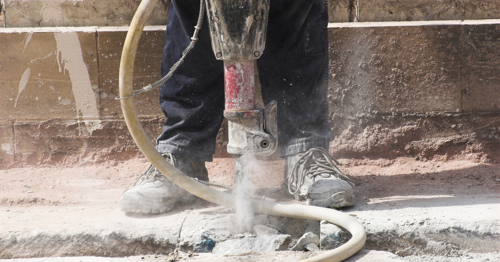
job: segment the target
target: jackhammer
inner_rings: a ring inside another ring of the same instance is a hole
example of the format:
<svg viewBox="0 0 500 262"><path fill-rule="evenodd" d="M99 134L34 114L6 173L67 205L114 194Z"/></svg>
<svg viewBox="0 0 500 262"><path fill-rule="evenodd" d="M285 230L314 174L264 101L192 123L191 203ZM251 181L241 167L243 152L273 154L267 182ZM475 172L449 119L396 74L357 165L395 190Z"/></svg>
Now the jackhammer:
<svg viewBox="0 0 500 262"><path fill-rule="evenodd" d="M269 0L249 1L251 0L237 1L206 0L207 10L212 46L216 59L224 61L225 91L225 107L224 116L228 121L229 139L227 148L228 154L241 155L249 153L264 156L273 154L277 147L277 104L274 100L264 109L255 109L255 94L254 63L262 54L264 50L268 18Z"/></svg>
<svg viewBox="0 0 500 262"><path fill-rule="evenodd" d="M228 152L235 155L238 162L241 155L248 153L263 156L272 155L277 147L277 103L273 101L263 109L255 108L255 92L254 63L262 54L264 50L268 18L269 0L200 0L200 18L196 30L200 29L199 25L203 19L205 4L207 10L212 46L216 59L224 60L225 86L225 108L224 115L228 120L229 135ZM177 185L189 192L208 201L229 207L234 208L236 203L232 195L210 188L189 177L170 165L156 150L143 130L136 113L132 97L134 93L132 86L132 78L135 56L140 36L147 20L157 0L143 0L135 14L125 41L120 64L119 83L122 110L129 130L134 140L145 157L164 175ZM347 230L352 234L352 238L344 245L311 258L304 261L341 261L353 255L362 248L366 240L366 233L359 222L347 214L331 209L294 204L284 204L255 200L251 200L251 207L254 211L271 215L328 221ZM196 41L196 31L193 40Z"/></svg>

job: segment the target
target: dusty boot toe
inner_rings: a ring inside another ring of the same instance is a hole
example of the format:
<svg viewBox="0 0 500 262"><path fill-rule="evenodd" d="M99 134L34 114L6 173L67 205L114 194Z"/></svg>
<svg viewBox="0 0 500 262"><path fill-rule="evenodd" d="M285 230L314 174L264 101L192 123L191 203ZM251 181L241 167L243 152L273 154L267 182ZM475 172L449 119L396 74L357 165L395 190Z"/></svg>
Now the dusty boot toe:
<svg viewBox="0 0 500 262"><path fill-rule="evenodd" d="M164 181L160 178L157 178L157 180L148 182L134 186L124 192L120 200L120 208L123 212L130 213L155 214L167 212L173 209L176 203L180 201L182 196L181 189L174 185L169 181Z"/></svg>
<svg viewBox="0 0 500 262"><path fill-rule="evenodd" d="M337 161L331 157L325 149L321 148L313 148L304 153L287 156L285 170L285 177L289 193L299 200L306 200L309 205L332 208L340 208L354 205L354 201L353 184L348 177L341 172L335 164Z"/></svg>
<svg viewBox="0 0 500 262"><path fill-rule="evenodd" d="M146 172L142 174L133 186L125 191L120 200L120 209L124 212L129 213L152 214L164 213L172 210L178 204L187 204L194 203L197 197L180 188L163 175L152 165L151 165ZM202 180L208 181L208 173L206 168L204 162L195 161L188 159L175 156L171 154L163 154L167 161L184 173L192 177Z"/></svg>
<svg viewBox="0 0 500 262"><path fill-rule="evenodd" d="M314 182L310 187L307 193L307 203L311 205L330 208L339 208L353 206L354 204L354 196L353 189L351 185L345 181L338 179L322 179Z"/></svg>

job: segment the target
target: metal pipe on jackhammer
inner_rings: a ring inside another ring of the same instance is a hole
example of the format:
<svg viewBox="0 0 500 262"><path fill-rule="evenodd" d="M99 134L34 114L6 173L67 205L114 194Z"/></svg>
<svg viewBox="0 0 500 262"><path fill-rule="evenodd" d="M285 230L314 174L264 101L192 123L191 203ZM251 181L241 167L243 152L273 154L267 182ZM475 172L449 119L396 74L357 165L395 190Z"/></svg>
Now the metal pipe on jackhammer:
<svg viewBox="0 0 500 262"><path fill-rule="evenodd" d="M251 110L255 109L255 85L254 60L240 62L236 61L224 61L225 89L225 111L232 111Z"/></svg>
<svg viewBox="0 0 500 262"><path fill-rule="evenodd" d="M339 247L303 261L341 261L355 254L363 247L366 240L366 234L361 224L350 216L336 210L295 204L285 204L254 200L251 200L252 211L277 216L281 216L319 220L325 220L346 229L352 234L352 238L346 243ZM206 186L187 176L169 164L158 152L145 133L139 120L132 97L120 100L122 109L127 126L134 140L141 151L145 156L160 172L186 191L211 202L233 208L235 204L233 195L221 192ZM143 0L133 18L125 41L120 64L119 81L120 97L130 96L133 92L132 78L137 47L145 24L157 1L158 0Z"/></svg>

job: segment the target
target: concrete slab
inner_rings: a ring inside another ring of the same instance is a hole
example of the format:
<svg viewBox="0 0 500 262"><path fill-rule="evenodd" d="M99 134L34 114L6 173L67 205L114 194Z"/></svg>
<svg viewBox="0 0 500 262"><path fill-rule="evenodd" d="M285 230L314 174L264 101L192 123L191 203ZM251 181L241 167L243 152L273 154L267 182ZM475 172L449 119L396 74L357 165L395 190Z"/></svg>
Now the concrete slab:
<svg viewBox="0 0 500 262"><path fill-rule="evenodd" d="M52 120L54 121L28 122L17 122L13 124L13 128L15 136L16 152L17 157L21 158L26 163L35 163L41 161L62 161L68 154L64 152L76 152L86 154L94 150L93 140L98 139L97 134L93 139L89 139L90 134L85 123L73 120L62 121ZM116 139L107 139L100 140L101 145L111 148Z"/></svg>
<svg viewBox="0 0 500 262"><path fill-rule="evenodd" d="M0 119L7 120L46 120L51 118L76 119L93 121L99 119L98 74L95 28L81 28L77 30L70 30L62 28L43 30L4 29L0 31L0 68L0 89L2 93L0 100Z"/></svg>
<svg viewBox="0 0 500 262"><path fill-rule="evenodd" d="M450 159L455 153L467 158L488 161L497 161L500 132L500 117L492 115L452 114L398 114L391 116L367 115L357 118L334 113L332 124L332 130L335 137L330 145L330 149L334 157L343 158L362 158L396 157L404 155L409 155L419 159ZM480 149L484 154L476 155L476 149Z"/></svg>
<svg viewBox="0 0 500 262"><path fill-rule="evenodd" d="M333 112L345 112L353 115L365 113L388 114L400 112L404 113L441 112L456 112L461 110L459 45L460 27L456 26L427 26L420 27L341 28L331 28L329 32L330 42L330 82L332 99L331 106Z"/></svg>
<svg viewBox="0 0 500 262"><path fill-rule="evenodd" d="M427 195L417 196L398 196L376 199L365 205L359 205L351 211L364 224L369 240L366 248L389 250L401 256L409 255L403 246L403 239L412 243L412 252L418 249L421 253L437 255L450 254L458 254L464 250L474 253L500 252L500 247L497 242L500 238L500 203L498 194L460 195L437 194L432 196Z"/></svg>
<svg viewBox="0 0 500 262"><path fill-rule="evenodd" d="M382 23L342 23L330 24L330 50L331 94L334 98L331 104L334 112L346 111L352 115L365 113L386 114L401 112L412 113L435 112L487 112L493 110L498 110L500 102L498 96L498 54L499 20L472 20L468 21L446 21L440 25L439 21Z"/></svg>
<svg viewBox="0 0 500 262"><path fill-rule="evenodd" d="M496 52L499 20L474 20L470 21L453 21L354 23L342 23L330 24L330 73L329 102L331 113L331 126L334 139L330 149L335 157L377 158L410 155L417 158L430 159L434 157L446 158L457 152L464 156L495 162L498 158L498 122L495 118L500 102L498 95L498 58ZM474 156L473 148L482 148L489 153Z"/></svg>
<svg viewBox="0 0 500 262"><path fill-rule="evenodd" d="M94 1L90 0L76 1L44 0L4 0L5 4L6 21L7 27L27 27L70 26L121 26L129 24L140 2L132 0L106 0ZM153 11L148 23L152 25L166 24L166 20L168 11L164 1L158 1L158 3Z"/></svg>
<svg viewBox="0 0 500 262"><path fill-rule="evenodd" d="M72 120L50 120L48 121L20 121L12 123L11 132L11 137L15 147L11 147L17 159L25 164L82 162L85 159L93 161L105 161L111 157L119 159L123 157L127 158L139 154L137 147L131 138L124 121L116 120L103 120L99 122L100 128L96 128L88 125L84 121ZM161 125L164 120L156 118L143 120L142 125L152 143L161 132ZM8 139L9 129L5 128L6 136L1 138ZM5 168L9 165L5 164L0 167Z"/></svg>
<svg viewBox="0 0 500 262"><path fill-rule="evenodd" d="M102 113L103 117L112 118L121 118L122 114L120 104L115 98L119 96L118 84L119 68L123 43L127 33L128 28L105 28L97 30L97 42L99 55L100 85L101 93ZM134 89L140 89L161 79L160 66L162 58L165 29L164 25L155 27L147 27L141 38L139 44L134 67ZM159 88L139 95L135 97L136 109L140 117L164 117L159 105Z"/></svg>
<svg viewBox="0 0 500 262"><path fill-rule="evenodd" d="M220 242L216 244L211 253L217 254L230 255L243 255L255 253L264 253L278 251L283 250L287 250L291 241L291 235L264 235L263 236L251 237L232 239Z"/></svg>
<svg viewBox="0 0 500 262"><path fill-rule="evenodd" d="M101 258L105 256L120 257L116 261L125 257L134 261L139 261L149 254L156 254L154 261L162 261L179 243L177 237L183 221L180 241L180 245L186 248L194 244L193 240L200 244L207 239L197 238L199 234L210 234L231 236L232 223L226 209L218 207L200 208L190 211L185 211L174 214L151 217L126 217L118 210L75 206L68 208L60 208L54 207L49 209L37 207L25 208L1 208L5 229L0 236L1 251L0 256L0 261L48 261L43 258L29 259L35 257L52 257L49 261L58 261L54 257L63 256L62 260L71 261L71 256L79 256L80 261L87 259L95 259L92 261L114 261L110 258ZM195 256L185 261L217 261L224 257L232 257L232 262L236 258L240 261L253 261L251 255L258 258L258 254L263 253L260 258L272 257L278 261L297 261L315 253L295 252L286 255L263 250L257 252L249 245L244 253L228 253L222 250L223 256L199 254L200 258L204 259L197 260ZM347 261L405 261L394 259L398 256L391 253L378 251L364 251ZM22 230L16 232L20 225ZM16 257L25 259L11 259ZM270 261L265 259L257 261Z"/></svg>
<svg viewBox="0 0 500 262"><path fill-rule="evenodd" d="M462 26L461 46L465 55L463 58L463 66L461 72L463 80L462 95L463 99L462 107L465 112L500 110L500 96L498 95L500 91L500 64L499 60L500 56L495 50L499 50L500 46L499 40L500 38L500 26L499 24L481 26L475 25Z"/></svg>
<svg viewBox="0 0 500 262"><path fill-rule="evenodd" d="M360 6L360 21L364 22L369 21L411 21L434 20L454 20L477 19L483 19L500 18L500 4L495 0L487 0L479 2L471 1L463 1L455 2L443 1L423 0L415 1L411 0L387 1L382 0L370 1L358 1Z"/></svg>
<svg viewBox="0 0 500 262"><path fill-rule="evenodd" d="M352 22L351 18L352 14L353 13L349 11L349 1L328 1L329 22Z"/></svg>
<svg viewBox="0 0 500 262"><path fill-rule="evenodd" d="M2 247L0 254L1 258L60 256L132 256L142 254L170 254L178 243L177 237L182 220L186 218L182 229L181 242L188 249L194 242L184 242L183 239L196 238L196 235L210 231L214 234L228 234L229 216L223 208L215 207L178 212L165 216L142 218L125 217L119 210L76 206L67 208L54 207L50 208L30 207L31 208L2 207L1 217L4 228L0 236L0 243ZM446 222L450 208L434 214L438 208L418 208L409 212L394 210L379 211L359 210L354 212L367 228L369 239L366 248L390 248L404 250L408 245L426 246L425 252L444 254L453 257L465 255L464 249L472 253L491 253L498 249L495 243L498 243L498 203L480 206L471 210L463 210L476 203L469 202L457 211L461 213L468 212L478 214L465 217L466 224L459 217L453 216L453 226ZM370 251L370 253L364 252L347 261L407 261L397 255ZM477 242L477 247L483 246L481 251L469 245L482 237L490 237L489 241ZM478 239L466 240L467 236L474 236ZM494 224L490 215L495 211ZM465 242L456 244L461 241L471 241L467 246ZM103 258L94 261L109 261ZM46 261L41 259L28 261ZM414 223L414 228L408 225ZM285 259L280 261L294 261ZM405 256L402 251L399 255ZM448 244L441 242L446 240ZM385 246L379 244L383 242Z"/></svg>
<svg viewBox="0 0 500 262"><path fill-rule="evenodd" d="M6 166L15 161L15 153L14 134L13 129L12 122L0 122L0 166Z"/></svg>

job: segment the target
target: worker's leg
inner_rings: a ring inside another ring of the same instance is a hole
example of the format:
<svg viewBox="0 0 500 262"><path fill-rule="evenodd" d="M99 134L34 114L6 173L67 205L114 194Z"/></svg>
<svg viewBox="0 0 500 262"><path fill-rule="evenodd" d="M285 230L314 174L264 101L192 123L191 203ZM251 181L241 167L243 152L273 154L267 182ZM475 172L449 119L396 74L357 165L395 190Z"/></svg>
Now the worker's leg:
<svg viewBox="0 0 500 262"><path fill-rule="evenodd" d="M160 88L160 105L166 117L163 127L163 131L157 140L157 150L174 166L189 176L202 180L208 180L208 174L205 165L205 161L211 161L215 148L215 139L223 119L224 100L223 73L223 64L215 59L211 48L208 27L205 21L195 48L188 54L184 62L167 82ZM192 203L194 197L172 183L151 166L138 180L135 185L124 192L120 201L120 207L124 212L133 213L156 213L169 212L177 203L186 202ZM169 14L162 63L162 75L166 74L170 68L181 56L184 49L189 45L199 11L199 0L179 0L172 2Z"/></svg>
<svg viewBox="0 0 500 262"><path fill-rule="evenodd" d="M167 152L183 157L188 157L202 161L211 161L215 150L215 139L223 119L224 101L223 63L216 60L211 48L208 26L205 20L197 43L170 80L161 86L160 97L160 105L167 118L163 126L163 131L157 140L157 148L160 153ZM162 64L162 75L166 74L170 68L180 57L183 51L189 44L198 16L199 0L179 0L173 2L169 15Z"/></svg>
<svg viewBox="0 0 500 262"><path fill-rule="evenodd" d="M271 4L266 47L263 56L257 61L258 65L263 97L265 103L275 99L278 103L279 154L286 159L285 173L287 181L287 186L297 199L307 199L310 204L328 207L341 207L353 205L353 194L352 187L347 178L336 167L328 151L331 134L329 120L327 93L328 87L328 46L327 25L328 21L327 6L327 0L272 0Z"/></svg>
<svg viewBox="0 0 500 262"><path fill-rule="evenodd" d="M258 65L263 96L265 103L274 100L278 101L279 153L283 156L303 152L314 147L321 147L328 149L331 134L328 119L328 104L327 99L328 77L328 54L327 25L328 19L326 1L322 0L272 0L266 46L263 56L257 61Z"/></svg>

